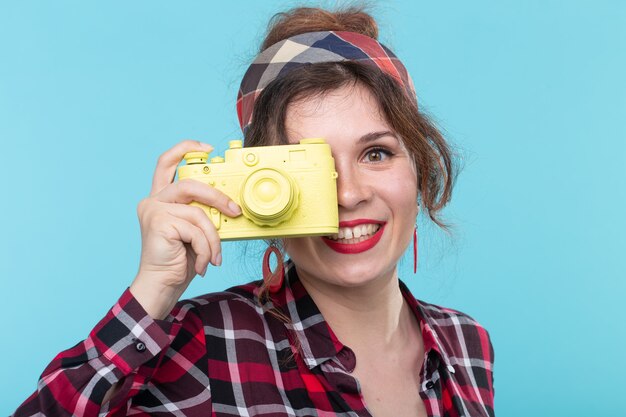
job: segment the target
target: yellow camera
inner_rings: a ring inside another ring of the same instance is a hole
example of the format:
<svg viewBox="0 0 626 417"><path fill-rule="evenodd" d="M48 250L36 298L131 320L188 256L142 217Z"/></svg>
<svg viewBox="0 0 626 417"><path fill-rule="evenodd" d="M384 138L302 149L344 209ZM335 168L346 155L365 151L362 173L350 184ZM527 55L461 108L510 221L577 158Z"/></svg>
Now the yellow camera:
<svg viewBox="0 0 626 417"><path fill-rule="evenodd" d="M191 203L202 208L213 222L221 239L226 240L324 235L336 234L338 230L338 211L336 181L337 175L330 147L322 138L301 139L300 144L244 148L240 140L230 141L230 146L223 157L214 157L207 163L209 156L207 152L192 152L184 155L186 164L178 168L178 178L197 180L219 189L241 206L243 215L235 218L226 216L215 208L195 202Z"/></svg>

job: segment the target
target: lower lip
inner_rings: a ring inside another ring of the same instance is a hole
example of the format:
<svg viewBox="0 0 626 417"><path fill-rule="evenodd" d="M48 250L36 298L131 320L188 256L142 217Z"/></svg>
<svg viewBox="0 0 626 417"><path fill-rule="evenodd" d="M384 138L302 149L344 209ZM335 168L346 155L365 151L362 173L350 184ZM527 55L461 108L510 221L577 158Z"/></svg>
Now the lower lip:
<svg viewBox="0 0 626 417"><path fill-rule="evenodd" d="M331 249L337 252L344 254L355 254L364 252L374 247L380 240L382 236L385 227L384 223L380 228L372 237L361 242L351 244L341 243L337 241L323 237L322 238L323 242L327 244Z"/></svg>

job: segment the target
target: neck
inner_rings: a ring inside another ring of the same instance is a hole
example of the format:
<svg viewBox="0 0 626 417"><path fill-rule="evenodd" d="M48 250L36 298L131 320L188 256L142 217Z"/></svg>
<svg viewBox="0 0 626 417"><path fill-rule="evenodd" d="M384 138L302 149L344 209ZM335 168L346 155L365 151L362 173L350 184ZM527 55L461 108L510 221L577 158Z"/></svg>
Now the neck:
<svg viewBox="0 0 626 417"><path fill-rule="evenodd" d="M306 275L299 274L302 283L313 299L322 314L336 335L343 344L353 347L367 345L374 345L382 347L393 346L398 347L398 342L404 339L405 332L413 319L408 308L405 304L395 270L388 277L379 279L366 285L355 287L341 287L316 280L309 280Z"/></svg>

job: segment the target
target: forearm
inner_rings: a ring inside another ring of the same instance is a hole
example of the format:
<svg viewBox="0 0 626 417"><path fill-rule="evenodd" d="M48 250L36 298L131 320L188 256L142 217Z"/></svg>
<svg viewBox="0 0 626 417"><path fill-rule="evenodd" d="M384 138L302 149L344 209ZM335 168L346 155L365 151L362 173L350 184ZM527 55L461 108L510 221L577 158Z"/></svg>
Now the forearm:
<svg viewBox="0 0 626 417"><path fill-rule="evenodd" d="M15 412L14 417L30 416L37 414L47 416L98 416L104 409L111 411L127 403L138 392L138 388L145 384L155 370L153 366L159 362L158 358L169 346L179 326L164 322L159 322L152 320L127 290L118 302L92 331L87 339L72 348L60 353L45 369L38 384L38 389Z"/></svg>

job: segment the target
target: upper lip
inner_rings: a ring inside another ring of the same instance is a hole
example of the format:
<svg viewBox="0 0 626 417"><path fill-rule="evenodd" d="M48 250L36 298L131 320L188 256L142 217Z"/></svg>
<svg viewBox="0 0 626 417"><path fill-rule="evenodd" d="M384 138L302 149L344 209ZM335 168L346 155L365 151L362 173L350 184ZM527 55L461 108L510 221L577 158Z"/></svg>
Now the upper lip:
<svg viewBox="0 0 626 417"><path fill-rule="evenodd" d="M338 226L341 228L342 227L354 227L363 224L377 224L381 225L385 223L386 222L378 220L370 219L354 219L352 220L340 221Z"/></svg>

